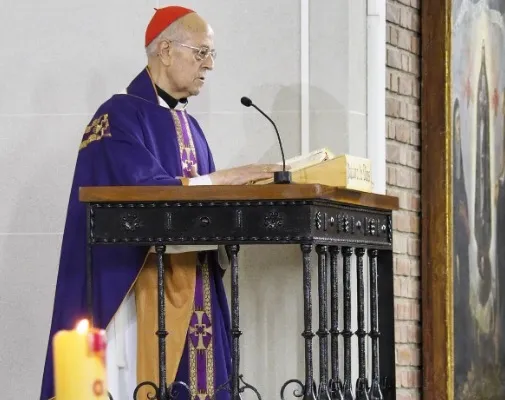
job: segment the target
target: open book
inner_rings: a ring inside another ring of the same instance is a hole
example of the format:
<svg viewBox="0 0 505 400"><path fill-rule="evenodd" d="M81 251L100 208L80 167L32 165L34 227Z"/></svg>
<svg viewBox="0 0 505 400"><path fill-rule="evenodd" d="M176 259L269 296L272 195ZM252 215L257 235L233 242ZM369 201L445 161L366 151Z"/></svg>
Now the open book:
<svg viewBox="0 0 505 400"><path fill-rule="evenodd" d="M345 154L336 156L326 148L322 148L305 155L296 156L286 160L286 166L292 172L292 183L304 183L319 184L356 190L367 192L371 192L373 187L371 180L371 165L370 160ZM257 181L254 184L267 184L273 182L273 178ZM282 162L277 163L282 165Z"/></svg>
<svg viewBox="0 0 505 400"><path fill-rule="evenodd" d="M293 172L299 171L299 170L313 166L325 161L330 160L335 158L335 155L325 148L316 150L306 155L302 155L290 158L286 160L286 167L290 166L290 171ZM277 164L282 165L282 161Z"/></svg>

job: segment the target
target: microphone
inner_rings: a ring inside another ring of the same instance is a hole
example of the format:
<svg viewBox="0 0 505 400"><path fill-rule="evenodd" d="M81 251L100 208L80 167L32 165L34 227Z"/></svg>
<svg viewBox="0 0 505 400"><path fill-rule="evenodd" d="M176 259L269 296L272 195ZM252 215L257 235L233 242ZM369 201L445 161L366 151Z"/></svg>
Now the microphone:
<svg viewBox="0 0 505 400"><path fill-rule="evenodd" d="M241 97L241 103L246 107L253 107L263 115L273 126L275 130L280 148L282 159L283 170L281 171L274 172L274 183L279 184L284 184L291 183L291 171L286 171L285 158L283 146L281 138L276 125L273 120L252 102L252 100L247 97Z"/></svg>

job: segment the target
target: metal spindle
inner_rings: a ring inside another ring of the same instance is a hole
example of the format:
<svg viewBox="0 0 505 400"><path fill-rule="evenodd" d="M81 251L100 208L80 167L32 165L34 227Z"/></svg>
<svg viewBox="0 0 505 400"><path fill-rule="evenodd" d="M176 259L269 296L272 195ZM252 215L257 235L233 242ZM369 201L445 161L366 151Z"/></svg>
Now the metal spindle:
<svg viewBox="0 0 505 400"><path fill-rule="evenodd" d="M320 358L320 380L318 394L317 396L318 400L330 400L330 394L328 388L328 341L327 314L327 279L328 259L327 255L329 246L321 245L316 246L316 251L318 255L318 286L319 308L319 328L317 332L320 344L319 348Z"/></svg>
<svg viewBox="0 0 505 400"><path fill-rule="evenodd" d="M161 400L168 399L167 393L166 370L166 337L168 334L165 327L165 311L164 288L164 261L163 259L166 247L165 245L156 245L155 249L157 256L158 282L158 329L156 333L159 339L159 396Z"/></svg>
<svg viewBox="0 0 505 400"><path fill-rule="evenodd" d="M365 306L364 302L365 300L363 257L366 251L362 248L357 248L355 252L357 257L356 269L357 275L357 307L358 329L355 334L358 336L358 355L359 377L356 383L356 396L357 400L368 400L367 388L366 369L365 344L367 333L365 329Z"/></svg>
<svg viewBox="0 0 505 400"><path fill-rule="evenodd" d="M338 301L338 258L339 250L338 246L331 246L329 250L330 252L330 263L331 267L330 271L331 293L331 328L330 332L331 336L331 370L332 376L330 385L331 397L332 400L343 400L342 389L342 384L340 378L339 366L338 339L340 332L339 332L338 309L339 308Z"/></svg>
<svg viewBox="0 0 505 400"><path fill-rule="evenodd" d="M239 245L228 245L228 251L230 255L231 269L231 294L232 324L232 369L231 388L232 400L240 400L240 386L239 376L240 354L239 339L242 333L239 327L239 291L238 268L238 259Z"/></svg>
<svg viewBox="0 0 505 400"><path fill-rule="evenodd" d="M87 235L88 239L86 249L86 277L87 299L88 317L90 326L94 326L93 294L93 281L92 258L92 252L93 224L93 220L92 216L93 210L88 204L87 209Z"/></svg>
<svg viewBox="0 0 505 400"><path fill-rule="evenodd" d="M377 262L378 251L373 249L368 250L370 270L370 293L371 305L370 303L371 311L371 328L370 335L372 342L372 380L369 393L370 400L383 400L383 397L380 386L379 363L379 337L380 335L378 321L378 303Z"/></svg>
<svg viewBox="0 0 505 400"><path fill-rule="evenodd" d="M314 245L308 244L302 244L301 247L303 255L303 282L304 304L304 331L302 335L305 340L305 376L304 395L303 400L316 400L315 394L313 375L313 364L312 341L314 334L312 331L312 311L311 288L311 252Z"/></svg>
<svg viewBox="0 0 505 400"><path fill-rule="evenodd" d="M353 249L349 247L343 247L342 252L343 252L344 270L344 285L343 289L344 293L344 329L342 332L344 339L344 385L343 389L344 395L344 400L354 400L354 395L351 382L352 376L352 369L351 340L353 333L351 330L351 282L351 258L353 251Z"/></svg>

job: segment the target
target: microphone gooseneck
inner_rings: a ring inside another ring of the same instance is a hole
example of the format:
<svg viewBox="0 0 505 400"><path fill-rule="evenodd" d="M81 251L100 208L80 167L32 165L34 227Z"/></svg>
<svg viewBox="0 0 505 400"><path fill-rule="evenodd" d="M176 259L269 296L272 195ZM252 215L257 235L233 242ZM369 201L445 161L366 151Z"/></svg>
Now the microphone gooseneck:
<svg viewBox="0 0 505 400"><path fill-rule="evenodd" d="M291 172L286 170L286 165L284 151L282 141L276 125L274 121L258 107L252 102L252 100L247 97L241 97L241 103L246 107L253 107L265 117L273 126L275 130L277 137L281 153L283 169L280 171L274 172L274 183L281 184L291 183Z"/></svg>

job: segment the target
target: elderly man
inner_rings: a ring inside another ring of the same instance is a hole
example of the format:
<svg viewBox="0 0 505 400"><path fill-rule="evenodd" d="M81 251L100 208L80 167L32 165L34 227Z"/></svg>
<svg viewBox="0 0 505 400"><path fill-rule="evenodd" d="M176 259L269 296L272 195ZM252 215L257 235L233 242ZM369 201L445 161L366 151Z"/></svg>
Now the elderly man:
<svg viewBox="0 0 505 400"><path fill-rule="evenodd" d="M58 330L74 328L78 320L86 316L85 275L86 242L85 207L78 200L78 189L83 186L138 185L239 185L255 180L271 177L273 172L280 169L278 165L251 165L215 172L213 158L205 137L197 121L185 111L188 98L199 94L209 71L213 70L215 55L212 28L193 10L174 6L157 10L147 28L145 44L149 65L134 79L123 93L115 95L100 106L85 131L79 150L64 233L51 329L40 400L47 400L55 397L51 339ZM231 370L229 313L222 282L222 271L219 254L214 248L186 248L168 247L165 257L166 272L167 368L167 382L180 381L187 383L190 394L180 391L179 398L204 399L215 398L223 400L230 398L227 392L215 393L217 388L228 380ZM131 399L136 385L145 381L158 382L157 311L156 261L152 249L132 246L96 247L93 252L95 325L106 329L108 342L107 367L109 390L115 400ZM138 398L147 398L147 393L140 393Z"/></svg>

